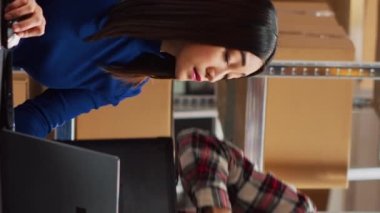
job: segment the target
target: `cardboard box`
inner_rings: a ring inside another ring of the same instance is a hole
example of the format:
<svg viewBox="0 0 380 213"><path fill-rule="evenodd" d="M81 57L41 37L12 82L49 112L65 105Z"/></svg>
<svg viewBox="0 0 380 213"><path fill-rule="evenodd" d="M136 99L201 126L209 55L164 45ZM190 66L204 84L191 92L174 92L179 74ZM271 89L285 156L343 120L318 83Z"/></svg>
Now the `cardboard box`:
<svg viewBox="0 0 380 213"><path fill-rule="evenodd" d="M290 79L268 79L265 127L264 169L273 173L281 179L295 185L299 188L315 189L348 187L347 172L349 166L351 131L353 88L353 82L349 80ZM279 11L280 28L279 45L275 60L340 61L353 61L355 51L352 43L342 28L337 23L334 16L320 18L315 16L320 11L326 11L326 15L330 9L327 3L279 2L275 4Z"/></svg>
<svg viewBox="0 0 380 213"><path fill-rule="evenodd" d="M24 72L20 71L17 71L13 72L13 98L14 106L16 106L24 102L28 99L30 98L29 87L30 87L30 83L28 75Z"/></svg>
<svg viewBox="0 0 380 213"><path fill-rule="evenodd" d="M319 16L334 16L334 12L331 8L327 2L320 1L316 2L309 1L305 0L301 1L291 1L287 0L283 1L280 1L276 0L278 1L273 1L273 3L278 13L289 13L297 15ZM282 15L280 17L284 18Z"/></svg>
<svg viewBox="0 0 380 213"><path fill-rule="evenodd" d="M347 33L343 28L343 27L338 25L330 26L315 26L306 24L300 25L295 25L291 23L285 23L279 27L279 34L280 36L293 35L297 35L314 36L330 38L347 38Z"/></svg>
<svg viewBox="0 0 380 213"><path fill-rule="evenodd" d="M355 55L354 47L351 41L346 37L340 37L332 38L303 35L280 35L279 40L279 44L277 52L275 58L277 60L315 60L313 61L323 60L332 61L330 60L339 61L350 61L354 59Z"/></svg>
<svg viewBox="0 0 380 213"><path fill-rule="evenodd" d="M265 160L265 170L270 171L286 181L295 185L300 188L322 188L347 187L347 170L349 166L352 115L353 83L349 80L282 79L270 79L268 83L266 117L264 154Z"/></svg>
<svg viewBox="0 0 380 213"><path fill-rule="evenodd" d="M301 25L324 26L338 26L339 24L335 18L335 14L326 2L274 2L275 7L277 11L277 14L279 18L278 21L280 28L285 24L290 23L295 26Z"/></svg>
<svg viewBox="0 0 380 213"><path fill-rule="evenodd" d="M24 102L28 99L33 98L38 95L42 93L44 89L42 85L35 81L23 70L13 70L13 96L14 106L16 106Z"/></svg>
<svg viewBox="0 0 380 213"><path fill-rule="evenodd" d="M329 27L334 26L340 26L334 17L322 17L303 15L294 15L287 13L278 13L278 17L282 17L278 19L278 24L280 27L286 25L286 24L291 23L295 26L304 25L321 26L325 26Z"/></svg>
<svg viewBox="0 0 380 213"><path fill-rule="evenodd" d="M92 139L123 138L132 138L170 136L172 135L172 81L168 80L150 80L143 88L141 94L135 97L124 100L117 107L109 106L103 107L97 110L90 111L90 113L79 116L76 120L76 139Z"/></svg>

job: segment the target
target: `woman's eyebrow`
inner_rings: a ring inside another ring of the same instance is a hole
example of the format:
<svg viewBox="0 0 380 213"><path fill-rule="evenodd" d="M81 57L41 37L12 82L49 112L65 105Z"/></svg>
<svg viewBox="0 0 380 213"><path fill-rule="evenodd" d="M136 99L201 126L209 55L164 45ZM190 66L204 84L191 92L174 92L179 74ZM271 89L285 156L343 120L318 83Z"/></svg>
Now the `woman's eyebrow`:
<svg viewBox="0 0 380 213"><path fill-rule="evenodd" d="M246 64L246 52L242 51L240 51L241 57L242 66L245 66Z"/></svg>

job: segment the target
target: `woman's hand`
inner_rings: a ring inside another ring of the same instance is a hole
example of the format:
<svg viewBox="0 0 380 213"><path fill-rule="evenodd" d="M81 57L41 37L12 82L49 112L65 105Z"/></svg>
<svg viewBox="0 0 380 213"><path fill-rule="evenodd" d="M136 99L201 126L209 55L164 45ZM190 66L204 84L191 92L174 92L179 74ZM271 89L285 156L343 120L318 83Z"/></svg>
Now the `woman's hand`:
<svg viewBox="0 0 380 213"><path fill-rule="evenodd" d="M43 35L45 31L46 21L43 15L42 8L37 4L35 0L14 0L5 7L4 14L5 12L4 18L9 21L15 21L12 26L13 32L18 36L22 38L33 37L39 36Z"/></svg>

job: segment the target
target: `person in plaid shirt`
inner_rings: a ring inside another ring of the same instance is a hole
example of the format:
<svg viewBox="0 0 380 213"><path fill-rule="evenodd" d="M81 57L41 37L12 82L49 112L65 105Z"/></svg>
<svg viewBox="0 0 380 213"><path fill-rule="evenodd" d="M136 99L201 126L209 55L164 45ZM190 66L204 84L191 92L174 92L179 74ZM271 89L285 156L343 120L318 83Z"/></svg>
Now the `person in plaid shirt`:
<svg viewBox="0 0 380 213"><path fill-rule="evenodd" d="M271 212L316 212L315 206L309 198L269 174L264 174L257 171L252 163L244 156L243 152L232 144L224 141L221 141L201 130L195 129L191 129L182 132L178 137L178 146L179 168L182 185L184 190L196 207L198 212L205 213L224 213Z"/></svg>

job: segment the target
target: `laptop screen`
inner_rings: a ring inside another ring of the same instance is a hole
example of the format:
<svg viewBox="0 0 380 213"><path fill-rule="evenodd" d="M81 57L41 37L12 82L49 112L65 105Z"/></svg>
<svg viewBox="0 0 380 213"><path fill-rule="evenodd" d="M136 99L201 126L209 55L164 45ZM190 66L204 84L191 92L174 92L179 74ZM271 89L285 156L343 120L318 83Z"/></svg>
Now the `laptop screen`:
<svg viewBox="0 0 380 213"><path fill-rule="evenodd" d="M173 140L170 138L145 138L141 139L130 139L108 140L93 140L69 142L69 144L75 145L120 157L120 212L127 213L174 213L176 201L175 182L175 171L173 155Z"/></svg>
<svg viewBox="0 0 380 213"><path fill-rule="evenodd" d="M119 159L115 156L110 155L78 147L41 139L5 130L0 130L0 136L2 185L3 207L3 212L10 213L23 213L27 212L50 213L114 213L118 212L119 175Z"/></svg>

